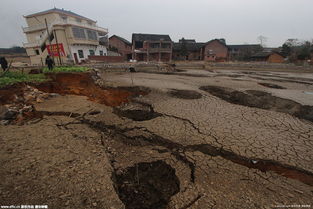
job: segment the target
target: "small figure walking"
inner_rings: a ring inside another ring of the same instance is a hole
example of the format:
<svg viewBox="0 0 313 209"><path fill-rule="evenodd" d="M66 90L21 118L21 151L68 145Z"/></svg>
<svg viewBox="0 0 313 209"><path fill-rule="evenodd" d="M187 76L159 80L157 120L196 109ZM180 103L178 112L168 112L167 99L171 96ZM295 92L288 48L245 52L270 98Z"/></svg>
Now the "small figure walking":
<svg viewBox="0 0 313 209"><path fill-rule="evenodd" d="M0 63L3 70L3 71L7 71L6 70L8 67L8 63L6 59L4 58L6 57L1 57L0 59Z"/></svg>
<svg viewBox="0 0 313 209"><path fill-rule="evenodd" d="M49 70L53 70L53 65L55 64L52 58L48 55L47 56L45 62L48 67Z"/></svg>

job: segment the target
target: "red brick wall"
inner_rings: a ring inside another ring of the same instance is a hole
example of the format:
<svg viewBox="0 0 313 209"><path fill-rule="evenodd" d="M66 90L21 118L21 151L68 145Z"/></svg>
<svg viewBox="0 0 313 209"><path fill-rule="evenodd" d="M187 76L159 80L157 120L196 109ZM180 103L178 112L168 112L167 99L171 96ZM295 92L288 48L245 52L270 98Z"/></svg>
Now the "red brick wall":
<svg viewBox="0 0 313 209"><path fill-rule="evenodd" d="M124 57L122 56L88 56L89 60L99 61L104 62L121 62L125 61Z"/></svg>
<svg viewBox="0 0 313 209"><path fill-rule="evenodd" d="M109 38L109 45L118 49L118 51L125 59L127 58L127 54L131 54L132 49L131 45L128 45L124 43L124 42L117 38L113 36L114 37Z"/></svg>
<svg viewBox="0 0 313 209"><path fill-rule="evenodd" d="M218 41L216 40L209 42L204 48L203 59L204 60L211 60L208 56L209 51L212 50L212 53L215 54L216 58L215 57L216 61L226 61L228 57L228 48L224 45Z"/></svg>
<svg viewBox="0 0 313 209"><path fill-rule="evenodd" d="M283 57L280 55L276 53L274 53L270 55L267 61L267 62L272 63L283 63L284 61L284 57Z"/></svg>

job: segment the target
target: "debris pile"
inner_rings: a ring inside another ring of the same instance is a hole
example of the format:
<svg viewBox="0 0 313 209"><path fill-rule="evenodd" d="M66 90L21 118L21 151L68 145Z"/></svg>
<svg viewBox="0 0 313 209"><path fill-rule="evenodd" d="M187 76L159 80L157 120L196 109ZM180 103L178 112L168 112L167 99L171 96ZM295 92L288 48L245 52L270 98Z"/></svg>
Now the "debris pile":
<svg viewBox="0 0 313 209"><path fill-rule="evenodd" d="M36 111L33 105L37 103L41 103L50 98L58 95L59 94L51 93L45 93L41 91L38 90L38 89L28 85L18 85L20 86L16 86L16 88L18 88L19 93L14 93L17 91L13 91L13 95L11 95L10 99L5 101L5 103L0 104L0 118L1 124L5 125L16 122L21 121L27 114L28 113Z"/></svg>

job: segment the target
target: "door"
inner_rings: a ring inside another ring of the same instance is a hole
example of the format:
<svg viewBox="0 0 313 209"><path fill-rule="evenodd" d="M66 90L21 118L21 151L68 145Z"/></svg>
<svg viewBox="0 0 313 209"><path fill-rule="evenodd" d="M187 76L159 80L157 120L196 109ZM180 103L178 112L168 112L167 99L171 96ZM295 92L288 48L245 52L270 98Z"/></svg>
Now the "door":
<svg viewBox="0 0 313 209"><path fill-rule="evenodd" d="M74 53L74 56L75 64L79 64L79 59L78 61L77 53Z"/></svg>

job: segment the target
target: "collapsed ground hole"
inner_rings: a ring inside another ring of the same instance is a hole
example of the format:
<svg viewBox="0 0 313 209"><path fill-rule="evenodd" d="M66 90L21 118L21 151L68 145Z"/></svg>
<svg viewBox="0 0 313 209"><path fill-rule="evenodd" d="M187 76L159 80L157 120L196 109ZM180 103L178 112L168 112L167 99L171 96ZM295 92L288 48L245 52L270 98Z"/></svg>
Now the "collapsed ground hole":
<svg viewBox="0 0 313 209"><path fill-rule="evenodd" d="M199 99L203 96L201 94L196 91L190 90L182 90L176 89L172 89L169 91L169 95L173 97L184 99Z"/></svg>
<svg viewBox="0 0 313 209"><path fill-rule="evenodd" d="M115 107L113 113L114 113L121 117L125 117L129 119L131 119L135 121L143 121L150 120L154 118L158 117L162 114L155 112L152 106L152 105L146 103L140 102L133 102L117 107Z"/></svg>
<svg viewBox="0 0 313 209"><path fill-rule="evenodd" d="M175 173L175 169L170 166L163 161L154 161L156 162L144 163L139 163L133 166L128 168L123 172L119 173L115 173L115 181L119 197L124 204L126 209L166 209L171 197L180 191L180 182L178 178Z"/></svg>
<svg viewBox="0 0 313 209"><path fill-rule="evenodd" d="M286 88L275 84L267 83L257 83L260 85L271 88L278 89L286 89Z"/></svg>
<svg viewBox="0 0 313 209"><path fill-rule="evenodd" d="M138 87L128 87L106 88L102 88L96 84L92 77L91 73L58 73L54 74L46 74L52 80L50 81L34 85L37 88L41 91L51 93L57 93L62 95L69 94L77 95L86 96L92 101L93 101L110 106L116 106L120 105L129 101L129 98L141 95L145 95L149 93L145 87L145 89Z"/></svg>
<svg viewBox="0 0 313 209"><path fill-rule="evenodd" d="M280 112L286 113L299 118L308 120L313 122L313 106L303 105L292 100L282 98L274 96L271 94L266 92L253 90L248 90L244 92L239 91L229 88L222 87L216 86L203 86L199 88L205 91L228 102L245 106L252 107Z"/></svg>

